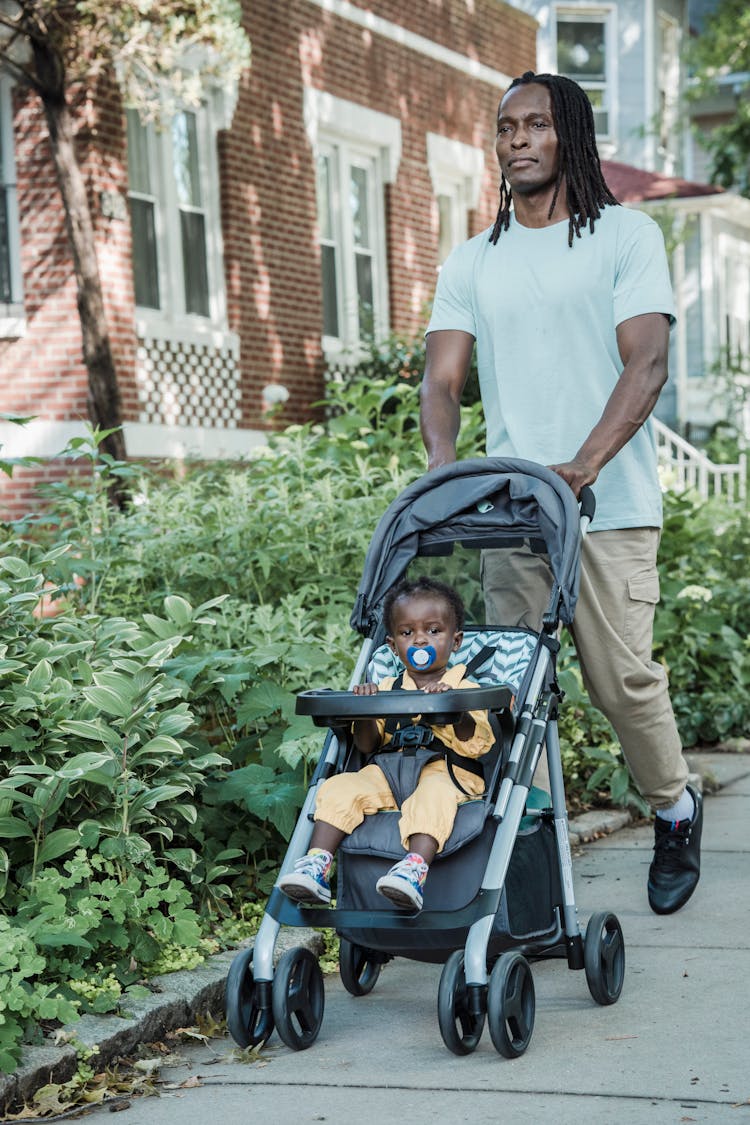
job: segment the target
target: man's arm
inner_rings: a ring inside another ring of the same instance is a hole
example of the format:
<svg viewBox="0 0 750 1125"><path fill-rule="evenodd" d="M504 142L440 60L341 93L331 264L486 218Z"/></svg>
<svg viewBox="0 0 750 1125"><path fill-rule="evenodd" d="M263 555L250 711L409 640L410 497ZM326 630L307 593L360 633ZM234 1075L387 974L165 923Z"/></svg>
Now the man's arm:
<svg viewBox="0 0 750 1125"><path fill-rule="evenodd" d="M653 409L667 377L669 326L668 318L663 313L650 313L628 319L617 327L617 342L624 368L598 422L572 459L565 463L549 466L565 479L578 497L583 486L593 484L604 466L616 455L646 421Z"/></svg>
<svg viewBox="0 0 750 1125"><path fill-rule="evenodd" d="M427 334L425 371L420 393L420 418L422 437L428 455L428 470L456 461L456 441L460 427L460 401L469 368L475 338L469 333L458 330L438 330Z"/></svg>

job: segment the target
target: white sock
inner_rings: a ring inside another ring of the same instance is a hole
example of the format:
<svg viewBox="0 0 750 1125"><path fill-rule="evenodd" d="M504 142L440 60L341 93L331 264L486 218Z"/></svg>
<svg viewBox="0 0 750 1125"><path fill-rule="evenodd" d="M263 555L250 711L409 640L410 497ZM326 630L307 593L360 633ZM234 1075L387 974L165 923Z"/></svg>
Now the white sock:
<svg viewBox="0 0 750 1125"><path fill-rule="evenodd" d="M656 810L656 815L660 818L674 822L687 819L692 819L695 812L695 803L689 790L686 787L682 795L676 803L669 807Z"/></svg>

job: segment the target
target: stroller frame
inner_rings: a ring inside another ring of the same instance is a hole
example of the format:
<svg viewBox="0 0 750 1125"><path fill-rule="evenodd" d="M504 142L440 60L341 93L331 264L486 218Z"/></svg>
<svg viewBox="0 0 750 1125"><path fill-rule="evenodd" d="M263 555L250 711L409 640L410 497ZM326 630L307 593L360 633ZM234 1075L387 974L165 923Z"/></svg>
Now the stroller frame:
<svg viewBox="0 0 750 1125"><path fill-rule="evenodd" d="M578 922L557 722L561 694L555 678L558 624L572 620L578 588L581 539L593 515L594 495L585 489L580 511L571 490L556 474L532 462L506 459L477 459L434 470L404 491L383 516L370 545L351 624L365 636L347 692L307 691L298 696L297 710L329 730L278 876L288 873L308 848L319 785L346 766L347 730L353 719L404 713L401 692L358 697L351 689L364 679L374 651L383 636L382 597L418 554L445 554L457 540L470 547L510 546L520 538L540 539L549 556L553 579L550 601L524 681L507 753L499 756L487 794L494 833L479 890L458 910L425 909L416 915L399 910L299 906L274 886L252 949L242 950L231 966L225 990L230 1033L242 1047L266 1041L275 1026L284 1043L297 1050L312 1045L322 1023L324 996L322 975L314 955L302 947L285 952L274 972L274 950L281 925L335 928L339 933L367 935L364 948L342 937L341 975L349 992L360 996L372 990L383 963L395 955L418 956L418 935L431 931L467 931L463 948L448 949L438 996L438 1016L444 1043L457 1055L474 1050L487 1020L495 1049L507 1057L517 1057L527 1048L533 1029L535 999L528 958L566 957L569 969L584 971L594 1001L608 1005L618 1000L624 977L624 941L616 916L605 911L592 916L584 939ZM491 938L536 769L545 750L549 770L551 809L535 814L553 823L559 896L548 929L540 936L515 942L497 957L490 956ZM512 691L505 685L419 696L423 718L446 723L468 708L508 714ZM424 506L433 488L439 493L442 508L425 531ZM505 504L511 509L510 518L492 515Z"/></svg>

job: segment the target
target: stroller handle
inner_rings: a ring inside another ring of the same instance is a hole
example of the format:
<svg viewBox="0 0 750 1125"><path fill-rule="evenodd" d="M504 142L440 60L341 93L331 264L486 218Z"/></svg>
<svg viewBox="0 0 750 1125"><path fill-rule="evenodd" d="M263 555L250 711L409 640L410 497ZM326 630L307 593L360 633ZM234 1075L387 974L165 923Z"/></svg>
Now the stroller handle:
<svg viewBox="0 0 750 1125"><path fill-rule="evenodd" d="M579 499L580 503L580 514L581 520L587 520L589 524L593 519L596 508L596 499L593 491L587 484L581 488Z"/></svg>

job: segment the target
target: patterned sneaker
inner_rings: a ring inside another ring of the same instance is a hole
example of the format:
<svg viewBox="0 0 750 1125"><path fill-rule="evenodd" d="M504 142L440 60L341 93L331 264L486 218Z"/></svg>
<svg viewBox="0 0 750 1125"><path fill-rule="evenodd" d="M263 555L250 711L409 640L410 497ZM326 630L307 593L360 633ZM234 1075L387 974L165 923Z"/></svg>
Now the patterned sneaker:
<svg viewBox="0 0 750 1125"><path fill-rule="evenodd" d="M294 902L313 904L330 904L331 896L329 877L332 861L332 854L322 849L314 849L295 862L293 872L282 876L278 881L277 886Z"/></svg>
<svg viewBox="0 0 750 1125"><path fill-rule="evenodd" d="M417 853L409 853L405 858L394 865L376 884L376 890L397 906L421 911L423 901L423 889L429 867Z"/></svg>

